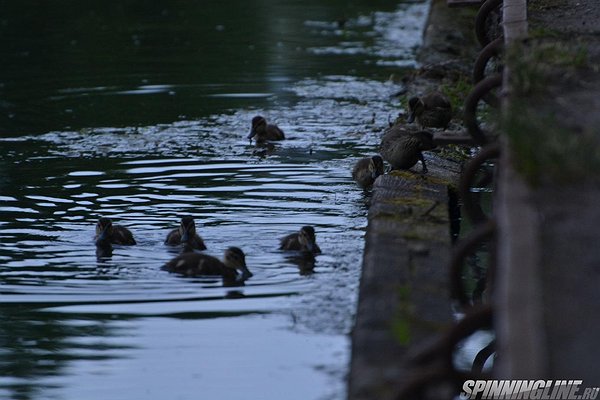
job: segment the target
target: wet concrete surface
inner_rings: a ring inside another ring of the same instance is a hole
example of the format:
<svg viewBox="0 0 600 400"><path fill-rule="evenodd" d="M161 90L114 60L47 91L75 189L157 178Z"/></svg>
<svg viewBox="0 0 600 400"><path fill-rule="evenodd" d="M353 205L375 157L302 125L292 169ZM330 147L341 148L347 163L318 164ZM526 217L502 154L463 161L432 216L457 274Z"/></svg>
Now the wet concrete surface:
<svg viewBox="0 0 600 400"><path fill-rule="evenodd" d="M450 226L448 212L448 188L454 185L459 167L457 163L437 158L428 162L430 172L425 176L409 171L397 172L379 177L374 185L367 232L356 324L352 336L352 358L349 395L350 399L392 399L397 396L400 385L415 377L416 369L407 361L415 350L431 344L452 321L452 312L449 299L446 266L451 246Z"/></svg>
<svg viewBox="0 0 600 400"><path fill-rule="evenodd" d="M396 399L401 388L421 373L411 360L415 353L436 342L453 321L452 303L450 298L447 267L452 245L448 205L452 191L456 187L462 163L455 148L441 152L424 154L430 172L422 176L420 163L408 171L396 171L379 177L373 187L363 262L356 322L352 335L352 354L348 398L353 400ZM474 10L456 9L448 10L445 1L433 1L419 57L422 66L411 76L405 78L407 97L431 90L450 90L470 79L468 61L474 58L474 36L468 25L473 22ZM459 103L448 132L436 131L435 136L461 135L464 131L460 118L462 111Z"/></svg>

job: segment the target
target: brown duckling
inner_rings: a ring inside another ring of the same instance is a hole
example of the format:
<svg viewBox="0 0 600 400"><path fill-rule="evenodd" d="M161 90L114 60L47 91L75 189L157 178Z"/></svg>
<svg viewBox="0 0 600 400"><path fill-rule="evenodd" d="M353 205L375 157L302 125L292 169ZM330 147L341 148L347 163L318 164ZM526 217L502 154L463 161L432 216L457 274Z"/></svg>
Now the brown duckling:
<svg viewBox="0 0 600 400"><path fill-rule="evenodd" d="M253 276L246 266L245 255L242 250L237 247L230 247L225 251L223 262L215 257L203 254L192 252L185 252L174 258L164 265L161 269L187 276L221 275L223 279L223 284L227 286L232 286L242 284L247 279Z"/></svg>
<svg viewBox="0 0 600 400"><path fill-rule="evenodd" d="M372 186L376 178L384 173L384 166L382 157L378 155L373 156L360 159L355 165L352 172L352 176L361 188L366 189Z"/></svg>
<svg viewBox="0 0 600 400"><path fill-rule="evenodd" d="M185 243L188 248L199 250L205 250L206 247L201 237L197 234L194 219L190 216L181 217L180 226L177 228L172 230L167 236L164 244L171 245L178 245Z"/></svg>
<svg viewBox="0 0 600 400"><path fill-rule="evenodd" d="M382 140L380 147L380 153L385 161L391 164L392 169L410 169L420 160L423 166L422 173L427 173L427 167L422 152L426 150L430 150L436 147L434 142L432 133L425 131L409 131L397 125L395 125L387 131Z"/></svg>
<svg viewBox="0 0 600 400"><path fill-rule="evenodd" d="M263 143L267 141L274 140L282 140L286 138L282 130L276 125L272 124L268 124L265 118L261 116L255 116L252 120L252 125L250 133L247 138L251 140L255 137L256 143Z"/></svg>
<svg viewBox="0 0 600 400"><path fill-rule="evenodd" d="M95 240L97 245L104 246L108 244L127 245L135 245L136 242L130 230L120 225L113 225L110 218L102 217L99 220L96 226Z"/></svg>
<svg viewBox="0 0 600 400"><path fill-rule="evenodd" d="M316 243L316 237L314 228L311 226L303 226L299 232L290 234L281 239L280 246L280 250L297 250L317 254L321 253L321 249L319 247Z"/></svg>
<svg viewBox="0 0 600 400"><path fill-rule="evenodd" d="M412 123L416 119L422 129L429 127L446 129L452 117L452 110L451 103L445 95L436 91L432 91L421 97L413 97L409 99L408 104L410 114L406 122Z"/></svg>

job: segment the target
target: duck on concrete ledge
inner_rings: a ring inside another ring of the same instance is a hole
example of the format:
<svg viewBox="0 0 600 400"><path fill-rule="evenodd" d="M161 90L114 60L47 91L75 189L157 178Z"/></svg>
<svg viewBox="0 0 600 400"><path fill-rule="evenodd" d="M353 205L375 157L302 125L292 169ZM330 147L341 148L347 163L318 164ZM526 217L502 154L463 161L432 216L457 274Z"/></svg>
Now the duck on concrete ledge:
<svg viewBox="0 0 600 400"><path fill-rule="evenodd" d="M408 123L412 123L416 119L422 129L429 128L441 128L446 129L452 117L452 108L449 99L443 94L434 90L421 97L411 97L408 102L409 112Z"/></svg>
<svg viewBox="0 0 600 400"><path fill-rule="evenodd" d="M190 216L181 217L180 226L177 228L172 230L167 236L164 244L171 245L178 245L185 243L188 248L199 250L205 250L206 247L201 237L197 234L194 219Z"/></svg>
<svg viewBox="0 0 600 400"><path fill-rule="evenodd" d="M395 125L387 130L382 139L380 146L380 153L385 161L389 163L393 169L410 169L420 160L422 163L422 172L424 175L428 171L422 151L434 149L436 146L433 140L433 134L427 131L409 131L399 125Z"/></svg>
<svg viewBox="0 0 600 400"><path fill-rule="evenodd" d="M245 255L242 250L237 247L230 247L225 251L223 261L221 261L215 257L203 254L192 252L185 252L174 258L164 265L162 269L189 277L212 275L222 276L224 286L234 286L243 285L245 280L253 276L253 275L246 266Z"/></svg>

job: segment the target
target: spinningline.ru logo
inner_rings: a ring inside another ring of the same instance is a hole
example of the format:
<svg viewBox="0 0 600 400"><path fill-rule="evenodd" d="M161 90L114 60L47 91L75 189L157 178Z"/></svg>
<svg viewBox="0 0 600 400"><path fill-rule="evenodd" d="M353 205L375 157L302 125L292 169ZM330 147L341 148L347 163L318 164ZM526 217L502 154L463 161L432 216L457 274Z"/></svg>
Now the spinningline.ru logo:
<svg viewBox="0 0 600 400"><path fill-rule="evenodd" d="M501 400L502 399L545 400L595 400L600 392L600 387L582 388L583 380L466 380L462 387L461 399Z"/></svg>

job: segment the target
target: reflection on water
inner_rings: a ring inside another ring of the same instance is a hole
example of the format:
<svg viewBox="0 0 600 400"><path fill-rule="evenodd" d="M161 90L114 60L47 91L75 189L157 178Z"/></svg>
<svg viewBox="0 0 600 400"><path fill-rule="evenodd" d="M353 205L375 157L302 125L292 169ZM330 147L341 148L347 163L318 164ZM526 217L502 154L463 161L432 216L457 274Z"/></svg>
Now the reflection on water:
<svg viewBox="0 0 600 400"><path fill-rule="evenodd" d="M9 6L0 20L0 35L12 39L1 66L0 101L0 304L1 397L19 399L124 399L205 398L343 399L349 347L347 337L354 315L366 213L364 193L350 180L350 170L356 158L373 152L389 116L399 110L390 96L398 90L384 79L400 65L412 65L414 45L418 45L427 4L419 3L393 5L363 1L303 2L213 2L209 4L122 1L118 7L92 1L62 11L33 0ZM253 276L243 288L224 288L219 277L181 278L159 268L178 253L163 241L183 215L193 215L210 254L220 258L227 246L241 247ZM93 241L95 222L104 215L133 231L137 246L114 246L112 254L98 259ZM314 225L323 254L313 257L278 250L279 238L308 224ZM287 139L266 150L246 141L252 116L260 113L284 129Z"/></svg>

